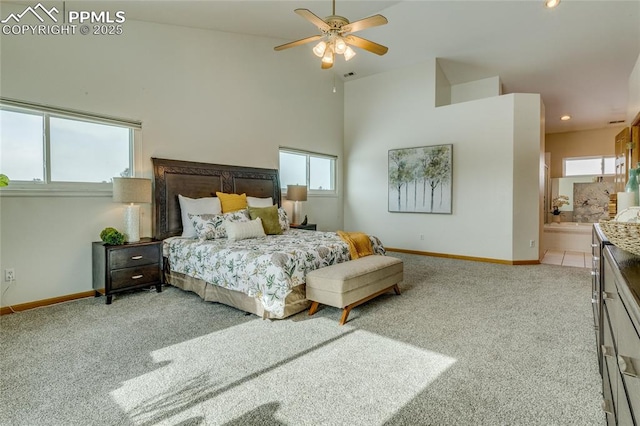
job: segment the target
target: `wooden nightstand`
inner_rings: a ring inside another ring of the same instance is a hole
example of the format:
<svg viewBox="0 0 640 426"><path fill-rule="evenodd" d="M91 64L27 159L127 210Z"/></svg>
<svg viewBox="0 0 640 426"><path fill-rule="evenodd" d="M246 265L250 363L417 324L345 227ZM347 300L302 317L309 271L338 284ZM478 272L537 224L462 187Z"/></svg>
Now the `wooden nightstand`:
<svg viewBox="0 0 640 426"><path fill-rule="evenodd" d="M308 224L304 225L298 224L290 224L290 228L297 229L307 230L311 230L316 231L317 229L317 224Z"/></svg>
<svg viewBox="0 0 640 426"><path fill-rule="evenodd" d="M155 286L157 292L162 292L162 242L148 238L143 238L138 242L119 245L106 245L101 241L92 243L93 285L95 296L106 295L106 304L111 304L113 294L124 291L144 287Z"/></svg>

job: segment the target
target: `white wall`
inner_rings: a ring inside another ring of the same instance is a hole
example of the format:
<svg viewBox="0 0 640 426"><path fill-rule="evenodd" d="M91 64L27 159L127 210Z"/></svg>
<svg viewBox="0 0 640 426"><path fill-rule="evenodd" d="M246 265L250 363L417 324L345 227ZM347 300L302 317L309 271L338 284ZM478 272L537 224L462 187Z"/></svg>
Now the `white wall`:
<svg viewBox="0 0 640 426"><path fill-rule="evenodd" d="M156 157L270 168L278 168L278 146L285 146L342 156L343 136L343 97L341 84L334 95L332 74L321 70L318 62L308 48L274 53L273 47L282 41L262 38L126 20L121 36L1 36L0 94L5 97L119 117L141 120L143 124L143 168L138 175L152 177L150 157ZM0 270L15 268L17 280L0 302L5 306L91 290L90 243L99 239L99 233L104 227L121 225L120 210L108 197L15 197L4 194L0 198ZM304 206L304 214L321 229L340 229L343 224L342 196L331 198L311 198ZM142 223L142 236L151 235L150 205L146 207ZM3 4L3 15L13 6L19 13L23 6Z"/></svg>
<svg viewBox="0 0 640 426"><path fill-rule="evenodd" d="M632 72L629 79L629 96L627 114L627 124L628 126L640 111L640 54L637 59L636 63Z"/></svg>
<svg viewBox="0 0 640 426"><path fill-rule="evenodd" d="M502 84L499 76L490 77L479 80L456 84L451 84L448 78L440 65L439 61L436 57L435 94L435 106L437 107L480 99L494 96L498 96L502 94Z"/></svg>
<svg viewBox="0 0 640 426"><path fill-rule="evenodd" d="M436 58L436 74L435 78L436 80L435 103L436 107L448 105L452 103L451 85L446 75L442 69L438 60Z"/></svg>
<svg viewBox="0 0 640 426"><path fill-rule="evenodd" d="M540 167L542 133L541 128L541 101L538 95L505 95L435 108L436 76L437 64L433 61L399 70L352 81L345 84L345 229L353 231L358 230L378 235L388 247L501 260L535 260L539 258L538 247L529 248L529 240L538 241L540 232ZM453 144L453 215L397 213L388 213L388 150L440 144Z"/></svg>
<svg viewBox="0 0 640 426"><path fill-rule="evenodd" d="M451 103L460 103L494 96L498 96L502 94L501 82L499 76L495 76L475 81L457 84L451 86Z"/></svg>

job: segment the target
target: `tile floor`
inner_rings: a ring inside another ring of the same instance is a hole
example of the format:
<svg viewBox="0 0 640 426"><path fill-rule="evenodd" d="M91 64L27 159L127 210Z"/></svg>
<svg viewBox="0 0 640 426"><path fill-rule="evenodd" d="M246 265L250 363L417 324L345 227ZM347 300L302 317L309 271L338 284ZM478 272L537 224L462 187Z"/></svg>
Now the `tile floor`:
<svg viewBox="0 0 640 426"><path fill-rule="evenodd" d="M588 253L572 251L562 251L549 249L545 251L544 256L540 263L547 264L587 268L591 268L591 262L592 254Z"/></svg>

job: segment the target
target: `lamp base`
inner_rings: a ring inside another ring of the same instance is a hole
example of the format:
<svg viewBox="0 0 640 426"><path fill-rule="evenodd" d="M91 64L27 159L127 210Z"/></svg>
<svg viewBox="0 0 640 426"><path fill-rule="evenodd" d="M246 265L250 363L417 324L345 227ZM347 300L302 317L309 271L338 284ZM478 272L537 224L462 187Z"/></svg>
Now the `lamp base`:
<svg viewBox="0 0 640 426"><path fill-rule="evenodd" d="M293 212L293 224L299 224L300 222L300 202L298 201L294 201Z"/></svg>
<svg viewBox="0 0 640 426"><path fill-rule="evenodd" d="M140 241L139 228L140 206L131 204L133 205L127 205L124 209L124 226L125 242L136 242Z"/></svg>

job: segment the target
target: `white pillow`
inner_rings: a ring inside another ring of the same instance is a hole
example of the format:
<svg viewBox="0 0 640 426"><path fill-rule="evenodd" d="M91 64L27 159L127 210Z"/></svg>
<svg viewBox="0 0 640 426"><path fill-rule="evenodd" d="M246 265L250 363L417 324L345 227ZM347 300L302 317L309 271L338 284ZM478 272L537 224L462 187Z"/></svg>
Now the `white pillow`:
<svg viewBox="0 0 640 426"><path fill-rule="evenodd" d="M266 236L263 228L261 219L259 217L254 220L243 222L235 222L225 221L224 224L227 234L227 238L231 241L235 241L245 239L262 237Z"/></svg>
<svg viewBox="0 0 640 426"><path fill-rule="evenodd" d="M188 214L196 232L197 236L200 240L208 240L222 238L227 238L226 229L224 225L225 221L234 222L239 222L251 220L246 209L220 214L208 214L196 215Z"/></svg>
<svg viewBox="0 0 640 426"><path fill-rule="evenodd" d="M270 206L274 205L272 197L262 198L253 197L247 196L247 201L248 207L270 207Z"/></svg>
<svg viewBox="0 0 640 426"><path fill-rule="evenodd" d="M183 230L182 237L195 238L197 234L191 219L189 218L189 214L193 215L206 214L218 214L222 213L220 201L217 197L209 197L194 199L180 195L178 196L181 212Z"/></svg>

